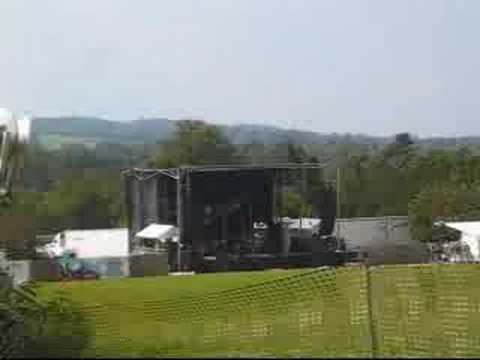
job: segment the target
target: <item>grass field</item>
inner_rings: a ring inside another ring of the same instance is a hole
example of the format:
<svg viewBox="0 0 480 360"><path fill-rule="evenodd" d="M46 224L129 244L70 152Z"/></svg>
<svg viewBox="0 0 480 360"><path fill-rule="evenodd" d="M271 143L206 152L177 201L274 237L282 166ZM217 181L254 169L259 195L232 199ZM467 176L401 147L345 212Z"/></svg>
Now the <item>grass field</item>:
<svg viewBox="0 0 480 360"><path fill-rule="evenodd" d="M100 281L38 284L37 291L42 300L52 299L61 291L81 308L89 327L90 342L75 356L98 357L230 357L234 356L331 357L371 357L371 355L393 357L479 357L480 350L480 265L399 265L380 267L345 267L334 269L316 269L231 273L173 277L132 278Z"/></svg>
<svg viewBox="0 0 480 360"><path fill-rule="evenodd" d="M190 276L169 276L138 278L110 279L92 282L85 282L41 283L37 284L37 293L40 299L45 301L54 297L61 291L63 295L75 301L81 308L92 328L92 340L90 346L84 352L85 356L127 357L138 356L159 356L165 353L164 342L159 333L162 329L161 309L157 308L166 302L187 299L193 300L211 294L270 282L297 274L305 274L306 270L273 270L261 272L222 273Z"/></svg>
<svg viewBox="0 0 480 360"><path fill-rule="evenodd" d="M87 305L101 304L106 305L112 305L127 302L140 302L156 300L158 301L185 296L193 296L216 291L237 288L305 272L308 270L272 270L268 271L234 272L225 273L189 275L181 276L167 276L136 278L128 278L108 279L92 282L86 281L56 282L38 283L37 292L40 298L47 299L61 289L65 290L71 297Z"/></svg>

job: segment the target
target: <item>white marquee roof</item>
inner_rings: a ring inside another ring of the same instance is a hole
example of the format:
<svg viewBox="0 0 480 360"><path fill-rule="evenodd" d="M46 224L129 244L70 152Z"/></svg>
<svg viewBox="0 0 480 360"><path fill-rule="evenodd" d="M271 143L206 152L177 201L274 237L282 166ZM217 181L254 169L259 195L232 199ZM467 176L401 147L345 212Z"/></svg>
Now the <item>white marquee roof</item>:
<svg viewBox="0 0 480 360"><path fill-rule="evenodd" d="M164 240L171 237L174 242L178 240L178 229L176 226L163 224L158 224L154 223L149 225L134 235L137 237L148 239Z"/></svg>

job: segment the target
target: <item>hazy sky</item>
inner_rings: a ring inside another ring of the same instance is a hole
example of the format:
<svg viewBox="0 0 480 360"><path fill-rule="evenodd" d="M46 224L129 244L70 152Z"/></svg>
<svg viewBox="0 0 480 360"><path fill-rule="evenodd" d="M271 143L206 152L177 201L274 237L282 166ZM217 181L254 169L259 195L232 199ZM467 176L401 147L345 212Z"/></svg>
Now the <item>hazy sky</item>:
<svg viewBox="0 0 480 360"><path fill-rule="evenodd" d="M480 135L480 1L442 0L211 0L81 0L75 1L55 0L0 0L0 106L34 115L95 115L114 120L125 120L152 116L178 118L193 117L220 123L258 123L326 132L345 132L384 135L407 131L423 136L438 135Z"/></svg>

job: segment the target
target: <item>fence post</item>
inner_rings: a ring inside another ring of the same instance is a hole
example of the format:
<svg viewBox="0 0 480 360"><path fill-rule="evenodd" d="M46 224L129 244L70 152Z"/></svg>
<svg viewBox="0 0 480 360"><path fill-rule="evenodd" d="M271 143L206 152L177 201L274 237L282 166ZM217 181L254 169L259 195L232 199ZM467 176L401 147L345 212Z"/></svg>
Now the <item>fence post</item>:
<svg viewBox="0 0 480 360"><path fill-rule="evenodd" d="M373 296L371 276L371 271L369 265L365 265L366 277L367 296L368 318L370 337L371 352L372 358L376 358L378 355L378 344L376 331L374 315L373 306Z"/></svg>

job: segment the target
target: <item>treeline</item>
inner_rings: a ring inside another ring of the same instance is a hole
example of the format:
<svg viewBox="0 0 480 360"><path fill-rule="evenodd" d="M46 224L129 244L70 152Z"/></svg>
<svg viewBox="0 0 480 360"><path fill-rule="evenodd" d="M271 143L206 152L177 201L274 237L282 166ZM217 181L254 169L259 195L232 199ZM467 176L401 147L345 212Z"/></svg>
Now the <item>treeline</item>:
<svg viewBox="0 0 480 360"><path fill-rule="evenodd" d="M480 156L466 147L455 149L426 149L413 141L409 134L399 134L392 143L385 146L338 145L335 149L307 144L301 146L286 138L284 143L267 145L260 143L233 145L220 128L200 121L182 121L176 123L175 131L169 140L152 146L103 145L94 150L84 146L67 146L57 150L47 150L38 145L32 146L26 156L23 183L15 189L13 203L1 209L1 221L0 247L7 248L11 257L34 256L35 235L52 233L66 229L104 228L126 226L123 186L120 171L128 167L173 167L182 165L235 164L264 164L284 162L326 164L321 172L308 179L306 191L294 186L295 179L290 179L282 203L281 215L293 217L306 216L319 216L322 200L321 193L326 190L320 178L339 181L341 217L361 217L395 215L410 215L414 238L424 241L432 240L432 221L443 218L475 218L480 212ZM340 178L336 179L338 167Z"/></svg>
<svg viewBox="0 0 480 360"><path fill-rule="evenodd" d="M448 219L457 220L476 219L480 214L480 155L474 153L467 147L451 150L434 149L426 152L412 142L408 134L399 134L394 142L375 155L351 156L341 168L340 188L341 192L341 217L400 215L409 215L413 238L423 241L437 240L432 235L432 225L435 220Z"/></svg>
<svg viewBox="0 0 480 360"><path fill-rule="evenodd" d="M150 148L143 146L127 146L116 144L104 144L95 149L80 145L69 145L56 150L48 150L37 143L28 147L24 161L21 181L16 181L13 190L13 196L10 203L0 207L0 249L6 249L9 258L30 258L35 256L36 239L37 235L48 235L67 229L87 229L126 226L126 214L124 203L123 186L120 173L122 169L132 166L142 166L149 157Z"/></svg>
<svg viewBox="0 0 480 360"><path fill-rule="evenodd" d="M57 181L48 191L42 192L24 191L15 193L10 204L0 209L0 248L6 249L9 258L30 258L35 256L36 236L52 234L67 229L87 229L126 226L126 221L122 188L118 172L98 169L74 169Z"/></svg>

